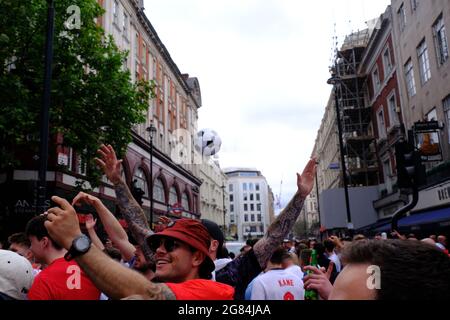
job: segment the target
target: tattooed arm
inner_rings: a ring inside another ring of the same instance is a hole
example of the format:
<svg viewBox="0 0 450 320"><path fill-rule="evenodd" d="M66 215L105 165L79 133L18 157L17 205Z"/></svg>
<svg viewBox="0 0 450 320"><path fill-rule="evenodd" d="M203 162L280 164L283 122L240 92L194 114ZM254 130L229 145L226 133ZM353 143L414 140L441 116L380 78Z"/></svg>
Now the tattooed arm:
<svg viewBox="0 0 450 320"><path fill-rule="evenodd" d="M97 151L101 158L102 159L96 158L96 163L101 167L108 178L114 185L118 204L123 216L124 217L133 236L142 249L147 261L153 260L153 254L145 241L146 237L153 233L150 228L144 213L142 209L132 195L131 192L121 176L120 170L122 161L117 159L114 149L109 144L108 146L102 145L98 151Z"/></svg>
<svg viewBox="0 0 450 320"><path fill-rule="evenodd" d="M310 159L301 176L297 173L297 182L298 190L296 194L285 209L280 214L276 220L270 225L264 237L255 244L253 249L255 254L262 269L265 269L266 266L273 253L292 229L300 213L307 195L312 191L316 169L316 159Z"/></svg>

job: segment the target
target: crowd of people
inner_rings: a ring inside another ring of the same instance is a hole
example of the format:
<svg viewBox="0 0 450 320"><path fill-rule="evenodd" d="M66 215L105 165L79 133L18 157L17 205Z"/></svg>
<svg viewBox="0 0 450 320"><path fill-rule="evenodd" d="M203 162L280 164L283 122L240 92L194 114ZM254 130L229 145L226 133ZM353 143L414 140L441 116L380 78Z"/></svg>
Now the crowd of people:
<svg viewBox="0 0 450 320"><path fill-rule="evenodd" d="M0 249L0 300L106 300L111 299L234 300L385 299L446 299L450 299L450 260L445 236L431 236L420 241L413 235L403 236L398 233L392 235L395 239L387 239L386 234L381 234L372 239L359 235L351 239L332 236L323 241L286 239L301 211L306 197L312 190L316 167L315 158L310 161L301 175L297 175L298 192L261 239L249 241L238 256L232 256L227 252L222 229L213 221L186 219L172 220L166 217L161 217L162 231L155 233L151 230L142 209L133 197L120 172L121 163L111 146L102 146L98 151L99 157L96 161L115 188L117 203L128 227L127 232L101 200L93 195L81 192L71 201L57 197L51 197L56 206L29 221L24 231L10 236L6 250ZM89 205L94 212L81 224L75 209L82 204ZM96 228L98 219L109 238L103 240L97 235Z"/></svg>

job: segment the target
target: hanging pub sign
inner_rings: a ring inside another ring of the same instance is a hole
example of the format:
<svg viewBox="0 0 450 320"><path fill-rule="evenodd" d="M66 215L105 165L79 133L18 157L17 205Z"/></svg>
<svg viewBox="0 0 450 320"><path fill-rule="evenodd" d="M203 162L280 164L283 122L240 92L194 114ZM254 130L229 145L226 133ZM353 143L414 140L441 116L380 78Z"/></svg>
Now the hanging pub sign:
<svg viewBox="0 0 450 320"><path fill-rule="evenodd" d="M422 161L426 162L443 161L442 150L440 140L440 131L442 128L437 121L428 121L424 122L416 122L413 127L415 144L416 149L420 151Z"/></svg>

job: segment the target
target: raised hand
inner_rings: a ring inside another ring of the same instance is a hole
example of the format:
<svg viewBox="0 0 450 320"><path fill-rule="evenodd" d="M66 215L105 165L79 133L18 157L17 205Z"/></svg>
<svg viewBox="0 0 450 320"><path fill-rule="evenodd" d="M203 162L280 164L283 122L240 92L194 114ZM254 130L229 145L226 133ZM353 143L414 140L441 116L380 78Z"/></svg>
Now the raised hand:
<svg viewBox="0 0 450 320"><path fill-rule="evenodd" d="M89 214L86 216L85 225L88 230L93 229L94 229L95 225L96 225L97 219L94 219L92 214Z"/></svg>
<svg viewBox="0 0 450 320"><path fill-rule="evenodd" d="M316 160L315 158L312 158L308 163L305 168L302 174L301 175L297 173L297 181L298 191L303 198L304 196L304 198L309 195L312 190L314 183L315 176L317 167Z"/></svg>
<svg viewBox="0 0 450 320"><path fill-rule="evenodd" d="M102 144L100 148L97 151L100 157L101 158L95 158L95 162L100 166L107 177L113 184L120 182L121 178L121 164L123 160L118 160L115 151L111 145L106 146Z"/></svg>
<svg viewBox="0 0 450 320"><path fill-rule="evenodd" d="M96 202L101 200L96 197L83 192L79 192L77 196L73 199L72 203L72 207L73 206L81 205L83 203L90 204L88 205L95 206Z"/></svg>
<svg viewBox="0 0 450 320"><path fill-rule="evenodd" d="M56 203L60 207L53 207L48 210L47 219L44 224L50 235L52 239L56 241L60 245L66 249L70 248L73 240L81 234L78 218L74 208L70 204L68 201L56 196L52 196L52 201Z"/></svg>

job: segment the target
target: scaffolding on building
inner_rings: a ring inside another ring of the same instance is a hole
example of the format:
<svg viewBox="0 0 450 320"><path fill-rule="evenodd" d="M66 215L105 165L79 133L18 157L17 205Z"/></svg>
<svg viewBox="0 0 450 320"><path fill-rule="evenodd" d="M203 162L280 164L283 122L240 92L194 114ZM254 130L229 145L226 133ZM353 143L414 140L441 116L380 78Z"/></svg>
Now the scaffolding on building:
<svg viewBox="0 0 450 320"><path fill-rule="evenodd" d="M331 68L332 73L336 75L340 80L336 90L338 97L339 107L340 111L338 116L342 124L344 148L349 187L359 187L379 185L378 168L378 164L374 144L375 140L372 123L372 112L367 97L367 87L365 84L368 75L360 73L359 68L364 51L369 41L371 32L368 28L351 34L346 37L342 46L335 54L334 64Z"/></svg>

